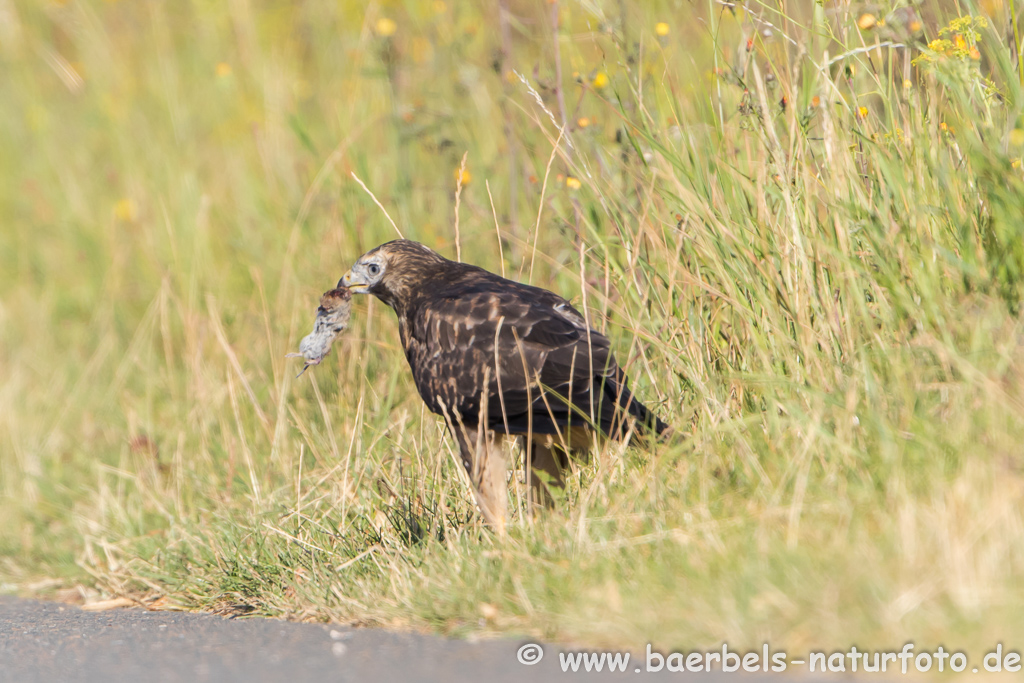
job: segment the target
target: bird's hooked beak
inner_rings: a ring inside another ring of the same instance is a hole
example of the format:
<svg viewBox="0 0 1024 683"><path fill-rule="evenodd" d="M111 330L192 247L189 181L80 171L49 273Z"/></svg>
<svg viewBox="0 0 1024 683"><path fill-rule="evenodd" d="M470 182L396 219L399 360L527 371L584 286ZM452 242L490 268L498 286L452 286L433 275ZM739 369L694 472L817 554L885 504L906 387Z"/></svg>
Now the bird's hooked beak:
<svg viewBox="0 0 1024 683"><path fill-rule="evenodd" d="M350 269L343 277L339 284L339 285L350 289L353 293L364 294L369 293L369 284L363 280Z"/></svg>

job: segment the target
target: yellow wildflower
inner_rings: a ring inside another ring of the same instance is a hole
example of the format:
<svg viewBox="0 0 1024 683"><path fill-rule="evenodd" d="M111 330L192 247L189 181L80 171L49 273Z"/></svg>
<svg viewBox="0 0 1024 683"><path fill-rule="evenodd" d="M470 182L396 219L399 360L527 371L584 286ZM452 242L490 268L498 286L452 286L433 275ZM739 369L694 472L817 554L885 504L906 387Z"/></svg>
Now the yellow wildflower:
<svg viewBox="0 0 1024 683"><path fill-rule="evenodd" d="M461 183L462 187L468 185L472 180L472 176L468 169L456 168L454 174L457 183Z"/></svg>
<svg viewBox="0 0 1024 683"><path fill-rule="evenodd" d="M411 49L413 60L416 64L421 64L427 61L431 56L433 47L430 41L420 36L413 37Z"/></svg>
<svg viewBox="0 0 1024 683"><path fill-rule="evenodd" d="M232 69L231 65L225 62L221 62L216 65L215 70L217 77L222 78L226 78L232 74Z"/></svg>
<svg viewBox="0 0 1024 683"><path fill-rule="evenodd" d="M565 183L566 187L572 190L578 190L581 186L581 182L576 178L571 176L566 178Z"/></svg>
<svg viewBox="0 0 1024 683"><path fill-rule="evenodd" d="M857 26L862 30L868 30L873 28L879 23L873 14L866 13L861 15L857 21Z"/></svg>
<svg viewBox="0 0 1024 683"><path fill-rule="evenodd" d="M588 117L582 117L577 120L577 124L579 128L585 128L587 127L592 123Z"/></svg>
<svg viewBox="0 0 1024 683"><path fill-rule="evenodd" d="M609 82L609 77L604 71L600 71L593 77L592 84L595 89L602 89L608 86Z"/></svg>
<svg viewBox="0 0 1024 683"><path fill-rule="evenodd" d="M129 198L122 198L115 203L113 211L115 217L121 221L130 222L135 220L137 213L134 202Z"/></svg>
<svg viewBox="0 0 1024 683"><path fill-rule="evenodd" d="M858 108L857 113L858 117L862 119L866 119L869 112L867 107L862 106Z"/></svg>
<svg viewBox="0 0 1024 683"><path fill-rule="evenodd" d="M377 34L383 37L389 37L395 34L397 30L397 25L395 21L387 17L383 17L378 19L375 25L375 29Z"/></svg>
<svg viewBox="0 0 1024 683"><path fill-rule="evenodd" d="M655 27L655 33L660 37L664 37L668 35L670 31L670 25L664 22L658 22Z"/></svg>

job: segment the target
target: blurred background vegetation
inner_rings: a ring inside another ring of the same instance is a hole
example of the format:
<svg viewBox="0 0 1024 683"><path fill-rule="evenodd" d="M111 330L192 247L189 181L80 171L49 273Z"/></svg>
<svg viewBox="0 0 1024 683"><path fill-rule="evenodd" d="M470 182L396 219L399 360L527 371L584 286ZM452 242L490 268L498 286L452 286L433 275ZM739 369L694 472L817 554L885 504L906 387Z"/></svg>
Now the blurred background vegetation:
<svg viewBox="0 0 1024 683"><path fill-rule="evenodd" d="M1020 308L1024 263L1020 33L1016 1L910 3L539 0L349 2L242 0L0 0L0 588L86 603L117 594L150 606L422 628L457 634L511 632L608 645L813 647L1014 644L1022 605L1024 385ZM559 508L534 520L521 514L505 543L481 527L439 421L425 412L412 385L389 310L364 299L328 361L295 380L298 365L284 358L310 326L318 299L362 252L397 235L377 199L403 234L447 254L553 289L571 299L613 338L641 396L684 435L682 442L645 449L609 445L577 468Z"/></svg>

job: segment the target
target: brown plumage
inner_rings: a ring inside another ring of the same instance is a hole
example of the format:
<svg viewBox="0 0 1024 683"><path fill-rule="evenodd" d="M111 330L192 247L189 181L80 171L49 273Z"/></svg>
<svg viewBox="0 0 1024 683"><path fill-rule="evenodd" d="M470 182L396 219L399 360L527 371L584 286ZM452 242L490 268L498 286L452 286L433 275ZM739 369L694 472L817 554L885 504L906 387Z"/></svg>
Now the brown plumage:
<svg viewBox="0 0 1024 683"><path fill-rule="evenodd" d="M372 293L396 311L402 344L420 395L432 412L444 416L459 442L464 465L469 469L484 516L499 527L503 524L505 490L503 457L495 435L523 436L532 448L532 469L543 471L558 484L566 459L564 451L585 447L587 434L596 428L606 437L622 439L634 420L640 433L663 433L668 427L631 395L625 374L613 356L607 336L588 328L583 316L563 298L547 290L511 281L475 266L450 261L417 242L399 240L379 246L362 256L340 283L356 293Z"/></svg>

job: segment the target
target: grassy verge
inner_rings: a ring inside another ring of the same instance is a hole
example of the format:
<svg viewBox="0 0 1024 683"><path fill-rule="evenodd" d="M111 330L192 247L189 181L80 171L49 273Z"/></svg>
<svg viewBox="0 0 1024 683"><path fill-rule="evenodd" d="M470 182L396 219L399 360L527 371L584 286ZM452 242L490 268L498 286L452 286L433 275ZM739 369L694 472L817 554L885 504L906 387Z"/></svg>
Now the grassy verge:
<svg viewBox="0 0 1024 683"><path fill-rule="evenodd" d="M12 2L0 17L0 218L0 578L8 591L125 594L156 605L427 628L447 633L512 632L597 644L690 647L717 644L828 648L939 644L981 648L1021 637L1024 524L1021 513L1024 428L1022 99L1011 2L936 12L843 3L695 7L684 3L496 3L484 12L455 2L180 4L71 1L46 4ZM641 397L686 435L684 442L645 450L609 445L576 468L559 510L533 521L517 515L509 540L500 543L480 526L439 420L424 412L400 350L392 314L373 302L358 303L352 327L326 363L295 380L298 367L284 358L310 326L317 299L362 251L395 235L389 222L356 178L374 193L406 236L572 297L614 339ZM466 157L456 234L455 179Z"/></svg>

